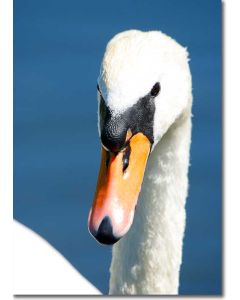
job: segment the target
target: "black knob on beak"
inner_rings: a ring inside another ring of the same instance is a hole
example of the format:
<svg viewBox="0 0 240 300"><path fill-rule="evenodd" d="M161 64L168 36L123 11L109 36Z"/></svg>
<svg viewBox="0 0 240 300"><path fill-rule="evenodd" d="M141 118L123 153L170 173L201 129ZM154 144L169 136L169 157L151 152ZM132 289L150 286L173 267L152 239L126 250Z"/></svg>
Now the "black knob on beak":
<svg viewBox="0 0 240 300"><path fill-rule="evenodd" d="M101 140L103 145L110 151L115 153L120 151L124 146L126 138L127 131L128 129L128 125L125 119L121 117L112 117L106 121L102 128L101 135Z"/></svg>

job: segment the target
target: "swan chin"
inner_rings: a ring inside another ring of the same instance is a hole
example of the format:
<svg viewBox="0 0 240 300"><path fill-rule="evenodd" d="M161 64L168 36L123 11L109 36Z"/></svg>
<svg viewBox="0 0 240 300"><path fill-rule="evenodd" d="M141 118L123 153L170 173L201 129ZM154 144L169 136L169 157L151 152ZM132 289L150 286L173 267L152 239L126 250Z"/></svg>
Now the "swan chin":
<svg viewBox="0 0 240 300"><path fill-rule="evenodd" d="M126 137L126 142L122 150L116 153L109 151L102 147L102 156L98 180L93 205L90 211L88 221L89 230L96 240L102 244L112 245L125 235L130 228L133 221L135 208L137 204L138 196L140 192L146 165L148 158L151 146L149 139L143 133L137 133L130 138Z"/></svg>

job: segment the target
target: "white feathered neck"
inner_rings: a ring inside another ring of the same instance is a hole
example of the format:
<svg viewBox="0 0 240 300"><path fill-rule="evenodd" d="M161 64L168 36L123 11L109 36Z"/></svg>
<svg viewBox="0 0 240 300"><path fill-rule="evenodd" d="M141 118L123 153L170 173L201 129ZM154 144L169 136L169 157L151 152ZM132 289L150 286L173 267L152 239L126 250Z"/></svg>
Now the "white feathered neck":
<svg viewBox="0 0 240 300"><path fill-rule="evenodd" d="M189 153L191 129L191 122L190 111L186 111L175 123L157 145L151 155L149 159L140 196L138 202L133 224L130 230L117 244L113 246L113 254L110 272L110 294L118 295L125 294L150 295L165 295L178 294L179 282L179 274L182 257L182 246L185 224L185 203L187 195L188 185L188 180L187 176L189 161Z"/></svg>

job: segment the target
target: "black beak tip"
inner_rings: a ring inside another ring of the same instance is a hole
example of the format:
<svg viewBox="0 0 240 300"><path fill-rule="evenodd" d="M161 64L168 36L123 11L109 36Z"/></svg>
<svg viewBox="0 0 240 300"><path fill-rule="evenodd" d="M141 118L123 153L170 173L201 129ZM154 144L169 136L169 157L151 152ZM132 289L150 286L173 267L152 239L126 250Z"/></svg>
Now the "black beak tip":
<svg viewBox="0 0 240 300"><path fill-rule="evenodd" d="M97 241L102 244L107 245L112 245L116 243L120 238L114 236L112 226L111 220L107 215L102 221L99 227L97 232L94 236Z"/></svg>

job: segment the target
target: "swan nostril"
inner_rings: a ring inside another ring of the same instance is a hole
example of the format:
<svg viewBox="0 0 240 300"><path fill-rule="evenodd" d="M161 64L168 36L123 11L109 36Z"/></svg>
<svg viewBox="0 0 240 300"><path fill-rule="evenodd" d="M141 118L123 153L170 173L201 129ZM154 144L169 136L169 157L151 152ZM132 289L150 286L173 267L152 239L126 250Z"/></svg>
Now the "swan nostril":
<svg viewBox="0 0 240 300"><path fill-rule="evenodd" d="M113 231L112 224L110 219L107 215L102 221L95 236L96 240L102 244L112 245L113 244L117 242L120 238L116 238L113 233Z"/></svg>
<svg viewBox="0 0 240 300"><path fill-rule="evenodd" d="M131 149L129 144L128 144L124 151L123 160L122 158L123 166L123 172L126 170L129 164L129 160Z"/></svg>

